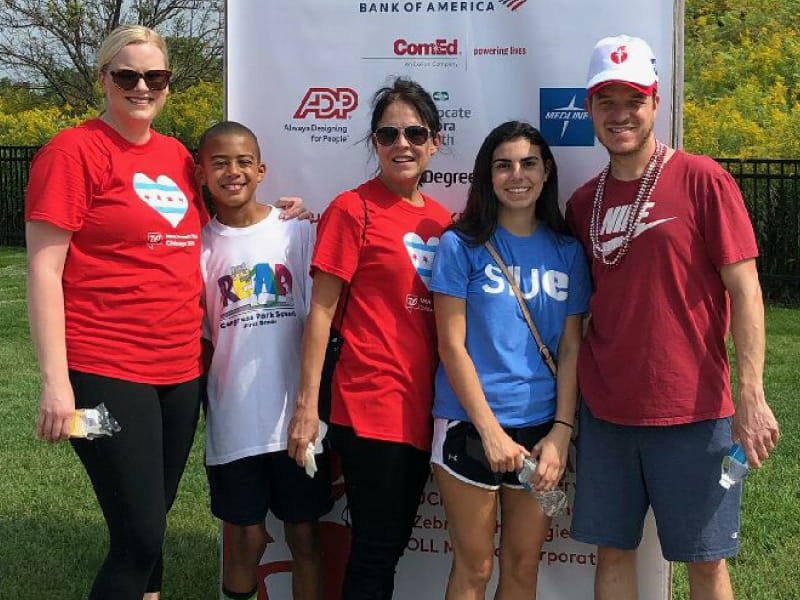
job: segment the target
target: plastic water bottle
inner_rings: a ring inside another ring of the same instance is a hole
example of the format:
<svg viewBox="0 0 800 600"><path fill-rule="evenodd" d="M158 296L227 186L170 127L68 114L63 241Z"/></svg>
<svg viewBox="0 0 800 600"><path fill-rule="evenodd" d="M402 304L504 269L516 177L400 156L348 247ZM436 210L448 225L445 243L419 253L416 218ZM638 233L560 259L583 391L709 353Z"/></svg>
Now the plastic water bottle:
<svg viewBox="0 0 800 600"><path fill-rule="evenodd" d="M69 437L94 439L101 436L110 436L121 430L119 424L109 412L103 402L102 403L93 408L87 409L77 409L73 415L70 425Z"/></svg>
<svg viewBox="0 0 800 600"><path fill-rule="evenodd" d="M533 488L529 481L530 477L534 474L537 467L537 461L531 457L527 456L523 460L523 467L517 471L517 475L518 479L524 488L528 490L540 504L546 516L551 517L558 515L567 507L567 497L563 490L556 488L546 491L538 491Z"/></svg>
<svg viewBox="0 0 800 600"><path fill-rule="evenodd" d="M729 489L734 485L740 482L747 475L749 468L744 451L739 444L734 443L729 452L723 459L721 465L721 475L718 483L725 489Z"/></svg>

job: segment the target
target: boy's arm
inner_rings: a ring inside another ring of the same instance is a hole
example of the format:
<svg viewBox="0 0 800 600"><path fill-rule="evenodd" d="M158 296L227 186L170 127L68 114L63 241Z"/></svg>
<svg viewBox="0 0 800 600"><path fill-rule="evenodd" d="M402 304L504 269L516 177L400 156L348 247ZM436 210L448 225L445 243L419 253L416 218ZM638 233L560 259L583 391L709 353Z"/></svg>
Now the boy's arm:
<svg viewBox="0 0 800 600"><path fill-rule="evenodd" d="M273 203L275 207L282 209L279 219L284 220L288 220L296 218L303 220L308 220L313 217L313 213L305 207L302 198L296 197L282 197L277 201Z"/></svg>

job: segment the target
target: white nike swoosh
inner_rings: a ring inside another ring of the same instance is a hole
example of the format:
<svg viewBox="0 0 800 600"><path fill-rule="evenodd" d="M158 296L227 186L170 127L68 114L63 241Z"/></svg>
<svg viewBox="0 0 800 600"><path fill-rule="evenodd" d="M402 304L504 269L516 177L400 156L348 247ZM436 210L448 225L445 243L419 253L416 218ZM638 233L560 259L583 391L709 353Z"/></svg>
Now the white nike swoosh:
<svg viewBox="0 0 800 600"><path fill-rule="evenodd" d="M602 245L602 252L606 256L621 246L625 234L623 234L606 241ZM634 239L646 231L658 225L675 219L677 217L671 217L657 220L649 223L639 223L633 237Z"/></svg>

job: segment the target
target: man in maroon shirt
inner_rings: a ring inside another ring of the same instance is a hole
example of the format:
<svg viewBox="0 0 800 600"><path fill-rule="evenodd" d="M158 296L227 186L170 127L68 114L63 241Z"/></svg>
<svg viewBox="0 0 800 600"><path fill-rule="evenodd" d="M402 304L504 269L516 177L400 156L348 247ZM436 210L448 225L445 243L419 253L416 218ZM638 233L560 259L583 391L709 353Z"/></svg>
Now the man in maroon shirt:
<svg viewBox="0 0 800 600"><path fill-rule="evenodd" d="M653 127L659 103L656 59L646 41L625 35L601 39L592 54L587 85L587 106L597 137L608 151L610 162L604 171L575 192L567 205L567 220L589 255L595 287L588 330L579 355L578 374L584 401L580 422L575 510L571 531L574 539L598 545L595 600L628 600L637 598L636 554L647 509L652 506L665 559L687 563L692 599L731 600L733 595L725 559L737 554L741 485L725 490L718 484L721 461L735 440L743 446L750 466L759 467L779 440L779 426L765 400L763 386L764 312L755 259L758 254L752 227L739 190L730 175L709 158L674 150L655 138ZM732 332L737 360L738 390L735 406L731 395L725 337Z"/></svg>

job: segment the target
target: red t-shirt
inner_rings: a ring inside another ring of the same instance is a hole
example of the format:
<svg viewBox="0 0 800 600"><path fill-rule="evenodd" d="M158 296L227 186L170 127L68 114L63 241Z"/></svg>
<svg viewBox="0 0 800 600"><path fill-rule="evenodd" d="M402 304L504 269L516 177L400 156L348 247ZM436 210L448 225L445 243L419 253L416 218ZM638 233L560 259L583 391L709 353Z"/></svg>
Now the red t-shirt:
<svg viewBox="0 0 800 600"><path fill-rule="evenodd" d="M434 255L443 229L450 223L450 215L443 207L426 195L424 207L415 207L393 194L376 178L333 200L320 219L312 267L334 275L350 283L350 293L341 330L345 341L333 380L332 422L351 426L360 437L407 443L429 451L432 438L431 412L433 396L433 380L437 363L436 340L432 297L427 287ZM362 248L364 225L364 198L367 209L366 242ZM341 316L337 313L333 323L339 325ZM340 310L346 294L346 289L340 298Z"/></svg>
<svg viewBox="0 0 800 600"><path fill-rule="evenodd" d="M72 233L64 268L63 279L67 356L70 369L149 384L175 384L198 376L200 372L201 278L199 265L201 225L208 217L195 180L193 158L179 141L152 131L150 141L139 146L128 142L102 120L95 119L59 133L33 158L26 200L26 220L45 221Z"/></svg>
<svg viewBox="0 0 800 600"><path fill-rule="evenodd" d="M589 228L597 177L578 189L567 204L567 220L590 256L595 289L591 302L591 321L578 359L578 376L583 397L594 417L623 425L671 425L724 417L733 413L725 339L729 324L728 298L719 273L722 266L758 256L754 233L740 192L733 178L712 159L676 151L663 171L626 256L617 267L607 267L592 256ZM628 207L634 201L639 181L620 182L609 175L600 219L602 224L600 242L612 246L623 235Z"/></svg>

